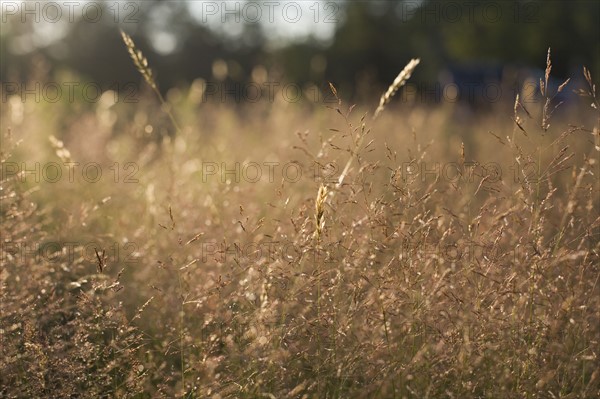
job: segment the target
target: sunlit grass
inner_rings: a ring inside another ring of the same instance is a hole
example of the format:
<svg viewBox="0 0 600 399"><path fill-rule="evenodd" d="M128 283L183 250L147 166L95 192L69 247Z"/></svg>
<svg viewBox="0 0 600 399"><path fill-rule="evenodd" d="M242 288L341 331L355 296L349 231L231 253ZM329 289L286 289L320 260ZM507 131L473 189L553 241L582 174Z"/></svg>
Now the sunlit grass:
<svg viewBox="0 0 600 399"><path fill-rule="evenodd" d="M149 96L135 104L98 102L73 115L65 105L10 101L1 116L11 127L10 137L2 131L2 354L0 374L3 397L212 397L216 398L479 397L595 397L600 395L599 348L599 128L597 99L583 96L574 120L549 118L544 103L517 103L512 113L499 109L468 124L457 122L451 108L389 103L375 121L370 117L375 107L365 103L352 108L343 101L318 107L280 102L233 107L227 104L196 104L182 91L165 118L164 107ZM54 183L35 172L15 176L7 166L22 165L61 163L65 174ZM103 172L95 183L81 169L94 161ZM71 182L65 161L78 162ZM57 244L44 252L44 243Z"/></svg>

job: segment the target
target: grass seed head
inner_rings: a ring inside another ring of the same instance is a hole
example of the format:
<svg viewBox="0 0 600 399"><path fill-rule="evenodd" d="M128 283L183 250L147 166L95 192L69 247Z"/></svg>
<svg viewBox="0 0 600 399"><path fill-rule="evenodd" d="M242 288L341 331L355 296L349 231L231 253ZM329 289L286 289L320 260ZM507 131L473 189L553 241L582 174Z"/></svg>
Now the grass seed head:
<svg viewBox="0 0 600 399"><path fill-rule="evenodd" d="M324 212L325 208L324 207L327 197L328 193L328 189L322 183L319 188L315 202L315 222L316 226L315 235L318 241L321 237L324 227Z"/></svg>
<svg viewBox="0 0 600 399"><path fill-rule="evenodd" d="M379 105L375 112L374 117L375 119L382 112L400 87L402 87L411 76L416 66L420 63L420 59L412 59L399 74L394 81L389 87L387 91L381 96Z"/></svg>
<svg viewBox="0 0 600 399"><path fill-rule="evenodd" d="M123 31L121 31L122 38L133 61L136 67L141 74L144 78L147 83L155 90L158 89L151 70L148 65L148 62L141 51L142 50L137 49L134 42L132 38Z"/></svg>

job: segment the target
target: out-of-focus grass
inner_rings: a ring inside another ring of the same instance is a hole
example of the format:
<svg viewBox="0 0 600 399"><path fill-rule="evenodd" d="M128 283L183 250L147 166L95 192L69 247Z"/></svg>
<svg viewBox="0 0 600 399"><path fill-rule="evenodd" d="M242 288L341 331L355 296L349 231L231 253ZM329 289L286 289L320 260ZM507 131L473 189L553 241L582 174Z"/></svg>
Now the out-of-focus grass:
<svg viewBox="0 0 600 399"><path fill-rule="evenodd" d="M543 103L525 103L528 112L500 109L465 120L457 119L456 108L393 104L374 122L371 108L361 105L349 112L348 104L311 107L280 101L239 106L198 102L191 91L179 90L166 98L182 128L178 134L151 96L135 104L116 102L108 92L96 104L38 103L11 98L3 109L4 126L11 126L10 138L3 131L2 222L2 396L11 397L113 396L118 397L472 397L595 397L600 394L599 348L599 130L598 112L585 97L560 118L551 119L548 131L540 129ZM319 239L315 239L315 201L320 185L328 186L330 194L321 207L324 223ZM52 161L62 165L63 176L53 183L41 173ZM353 152L359 154L341 188L335 189L336 180ZM81 168L93 162L103 175L97 182L85 181ZM6 166L24 163L31 170L39 162L41 171L14 176ZM71 181L65 162L78 162ZM354 147L365 123L362 148Z"/></svg>

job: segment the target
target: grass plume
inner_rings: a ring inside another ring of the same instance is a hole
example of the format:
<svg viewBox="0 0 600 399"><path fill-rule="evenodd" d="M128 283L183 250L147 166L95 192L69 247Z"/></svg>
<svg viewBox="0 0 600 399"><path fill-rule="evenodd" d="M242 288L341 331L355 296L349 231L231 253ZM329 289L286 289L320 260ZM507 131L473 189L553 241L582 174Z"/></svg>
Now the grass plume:
<svg viewBox="0 0 600 399"><path fill-rule="evenodd" d="M420 63L420 59L411 59L410 61L395 79L386 92L381 96L379 104L374 114L374 119L378 117L385 108L395 94L406 82L411 76L416 66Z"/></svg>
<svg viewBox="0 0 600 399"><path fill-rule="evenodd" d="M164 98L158 87L152 71L149 66L147 58L143 55L142 51L137 48L132 38L128 34L121 30L121 36L129 54L136 68L146 82L152 89L161 103L163 111L166 112L177 131L181 133L181 129L171 110L171 107Z"/></svg>

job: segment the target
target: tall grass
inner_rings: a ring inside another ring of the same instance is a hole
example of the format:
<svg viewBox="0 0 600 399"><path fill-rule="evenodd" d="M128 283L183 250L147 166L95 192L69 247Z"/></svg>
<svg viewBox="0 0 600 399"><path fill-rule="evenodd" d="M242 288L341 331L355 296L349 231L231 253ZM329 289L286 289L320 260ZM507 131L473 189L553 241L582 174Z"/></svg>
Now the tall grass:
<svg viewBox="0 0 600 399"><path fill-rule="evenodd" d="M12 124L11 136L3 135L1 299L2 355L0 362L1 394L5 397L392 398L482 397L491 398L596 397L600 395L599 256L600 251L599 180L600 123L597 96L590 72L584 69L585 85L575 120L557 119L546 84L542 103L525 103L517 97L512 115L482 115L477 124L458 126L473 133L471 138L445 134L457 125L445 109L391 103L393 89L383 96L375 118L367 118L367 107L347 107L337 90L334 109L310 109L283 103L263 104L237 111L207 103L196 106L186 91L158 102L146 97L138 104L96 105L87 139L105 137L106 142L91 152L75 132L90 114L77 115L65 131L47 121L54 105L25 103L24 118L19 118L19 102L10 100L1 117ZM116 163L135 162L135 182L105 178L96 183L23 179L7 172L8 162L30 161L34 153L37 161L99 162L105 172ZM167 101L184 123L175 136L148 134L170 129L158 111ZM272 179L266 166L258 182L233 171L236 164L274 162ZM50 256L31 244L53 242L67 243ZM226 175L208 173L208 164L230 170ZM413 61L401 80L407 79L417 63ZM119 120L107 128L102 121Z"/></svg>

